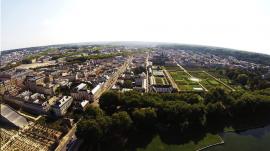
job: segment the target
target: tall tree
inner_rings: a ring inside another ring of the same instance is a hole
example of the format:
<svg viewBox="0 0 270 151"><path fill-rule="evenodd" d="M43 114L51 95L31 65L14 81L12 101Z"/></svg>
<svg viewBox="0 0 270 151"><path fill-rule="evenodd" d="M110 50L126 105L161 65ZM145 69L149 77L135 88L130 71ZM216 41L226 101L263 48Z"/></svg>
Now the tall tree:
<svg viewBox="0 0 270 151"><path fill-rule="evenodd" d="M240 74L237 76L237 80L240 84L245 85L247 84L248 80L249 77L245 74Z"/></svg>
<svg viewBox="0 0 270 151"><path fill-rule="evenodd" d="M124 132L128 131L131 127L132 121L128 113L124 111L120 111L122 112L117 112L112 115L112 130L118 132Z"/></svg>
<svg viewBox="0 0 270 151"><path fill-rule="evenodd" d="M137 127L144 129L153 129L157 121L157 116L156 112L154 108L143 108L141 109L136 109L132 112L132 116L135 124L136 124Z"/></svg>
<svg viewBox="0 0 270 151"><path fill-rule="evenodd" d="M101 108L109 113L112 113L116 111L117 107L117 106L122 105L123 105L123 101L120 98L120 96L121 94L117 92L111 91L107 92L106 92L101 95L99 102L100 108Z"/></svg>

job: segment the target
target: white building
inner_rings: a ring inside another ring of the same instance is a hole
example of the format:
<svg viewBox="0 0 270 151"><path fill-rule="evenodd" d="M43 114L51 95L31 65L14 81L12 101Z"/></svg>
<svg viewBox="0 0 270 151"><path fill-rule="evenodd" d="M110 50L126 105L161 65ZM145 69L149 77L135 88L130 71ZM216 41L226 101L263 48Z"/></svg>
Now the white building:
<svg viewBox="0 0 270 151"><path fill-rule="evenodd" d="M64 116L62 115L66 114L68 108L71 106L73 99L71 96L63 96L61 99L56 102L57 103L53 105L52 108L52 109L56 116Z"/></svg>
<svg viewBox="0 0 270 151"><path fill-rule="evenodd" d="M82 110L86 109L86 108L89 103L89 101L87 100L83 100L80 104L80 106Z"/></svg>

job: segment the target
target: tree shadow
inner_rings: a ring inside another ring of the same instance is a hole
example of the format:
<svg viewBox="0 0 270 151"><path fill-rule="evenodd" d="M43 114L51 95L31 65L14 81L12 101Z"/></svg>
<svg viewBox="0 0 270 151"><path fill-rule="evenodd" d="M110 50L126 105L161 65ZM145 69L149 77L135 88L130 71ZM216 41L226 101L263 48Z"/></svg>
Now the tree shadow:
<svg viewBox="0 0 270 151"><path fill-rule="evenodd" d="M127 136L118 135L120 136L115 135L113 136L106 137L106 140L102 141L99 146L100 147L96 147L96 150L103 151L108 151L106 150L115 151L124 151L128 150L129 151L134 151L138 149L136 148L146 148L149 143L151 143L152 139L155 137L157 133L155 131L149 130L150 131L142 130L134 130L130 132L129 133Z"/></svg>
<svg viewBox="0 0 270 151"><path fill-rule="evenodd" d="M197 143L201 140L206 136L206 131L201 127L195 127L191 128L185 129L181 131L172 128L159 130L158 134L160 137L160 138L162 141L163 142L170 145L176 145L188 143L192 141L192 142Z"/></svg>
<svg viewBox="0 0 270 151"><path fill-rule="evenodd" d="M126 147L127 150L131 151L135 150L134 151L138 148L146 148L149 143L151 143L151 142L153 139L157 134L155 130L137 130L135 131L134 131L128 136L128 140L125 147Z"/></svg>

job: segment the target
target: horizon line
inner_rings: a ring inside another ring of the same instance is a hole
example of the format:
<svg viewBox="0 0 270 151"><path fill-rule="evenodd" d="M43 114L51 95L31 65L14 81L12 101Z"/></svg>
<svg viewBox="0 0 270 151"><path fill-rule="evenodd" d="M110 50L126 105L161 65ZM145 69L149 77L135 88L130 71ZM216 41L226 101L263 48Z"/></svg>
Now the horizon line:
<svg viewBox="0 0 270 151"><path fill-rule="evenodd" d="M73 42L49 44L40 45L34 46L30 46L15 48L5 49L1 49L0 52L7 51L15 50L20 49L25 49L39 47L45 47L67 45L76 45L80 44L82 45L85 43L86 46L88 42L90 46L91 45L96 45L94 44L107 45L105 44L109 45L109 43L141 43L157 44L174 45L182 45L199 46L204 47L221 48L236 51L240 51L250 53L269 55L270 55L270 52L269 54L260 52L256 52L248 50L244 50L227 47L219 46L207 45L199 44L183 43L173 42L155 41L86 41L82 42ZM123 44L118 44L120 45L125 45ZM137 44L133 44L135 45Z"/></svg>

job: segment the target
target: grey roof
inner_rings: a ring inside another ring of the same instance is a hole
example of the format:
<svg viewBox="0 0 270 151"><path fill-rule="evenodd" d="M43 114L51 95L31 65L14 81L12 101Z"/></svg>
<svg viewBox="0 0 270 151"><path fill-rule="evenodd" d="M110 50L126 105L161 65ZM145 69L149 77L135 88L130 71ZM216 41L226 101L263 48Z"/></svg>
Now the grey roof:
<svg viewBox="0 0 270 151"><path fill-rule="evenodd" d="M24 126L28 125L28 123L26 119L11 108L9 106L2 104L0 104L1 108L1 118L4 118L13 124L19 127L19 128L23 128Z"/></svg>

